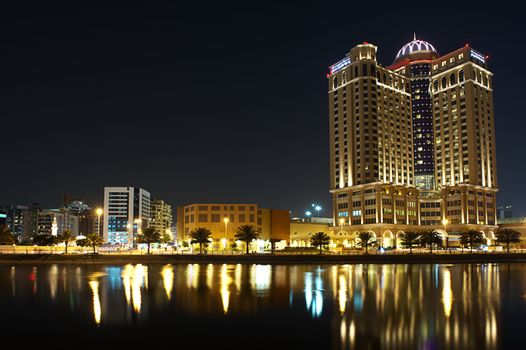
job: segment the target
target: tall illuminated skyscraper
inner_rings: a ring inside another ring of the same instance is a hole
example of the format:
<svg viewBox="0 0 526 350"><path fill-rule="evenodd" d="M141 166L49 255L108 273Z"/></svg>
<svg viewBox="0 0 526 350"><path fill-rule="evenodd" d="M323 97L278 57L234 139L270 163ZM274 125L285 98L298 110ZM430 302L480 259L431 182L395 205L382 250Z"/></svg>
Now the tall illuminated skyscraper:
<svg viewBox="0 0 526 350"><path fill-rule="evenodd" d="M405 230L439 228L458 232L470 229L482 230L491 239L496 228L496 195L497 189L492 90L492 74L487 68L486 57L467 45L446 55L439 55L434 45L415 39L400 49L392 65L384 67L377 63L377 47L368 43L357 45L341 60L331 66L328 76L329 100L331 191L333 195L335 227L342 217L352 232L371 231L388 241L385 245L394 245L396 236Z"/></svg>

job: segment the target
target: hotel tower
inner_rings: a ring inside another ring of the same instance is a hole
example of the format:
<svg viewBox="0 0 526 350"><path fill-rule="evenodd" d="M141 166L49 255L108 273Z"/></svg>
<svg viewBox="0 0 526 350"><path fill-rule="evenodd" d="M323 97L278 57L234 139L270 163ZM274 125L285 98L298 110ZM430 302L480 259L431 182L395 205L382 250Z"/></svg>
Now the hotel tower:
<svg viewBox="0 0 526 350"><path fill-rule="evenodd" d="M445 55L439 55L434 46L416 38L400 49L392 65L385 67L377 63L377 47L368 43L357 45L341 60L331 66L328 76L330 140L330 190L333 196L334 230L343 225L345 233L354 234L364 231L371 231L384 240L384 245L395 245L396 239L402 232L436 229L444 235L474 229L483 232L489 243L493 241L496 228L496 199L497 185L492 74L487 67L487 57L468 45Z"/></svg>

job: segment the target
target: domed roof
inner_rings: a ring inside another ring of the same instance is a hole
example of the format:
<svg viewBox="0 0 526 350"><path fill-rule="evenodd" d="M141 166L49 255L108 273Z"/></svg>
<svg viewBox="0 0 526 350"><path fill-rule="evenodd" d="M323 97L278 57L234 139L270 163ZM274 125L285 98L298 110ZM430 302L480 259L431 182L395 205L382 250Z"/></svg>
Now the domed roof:
<svg viewBox="0 0 526 350"><path fill-rule="evenodd" d="M402 57L410 55L414 53L433 53L438 55L438 53L434 46L429 43L425 41L416 39L416 34L414 40L404 45L397 53L395 61Z"/></svg>

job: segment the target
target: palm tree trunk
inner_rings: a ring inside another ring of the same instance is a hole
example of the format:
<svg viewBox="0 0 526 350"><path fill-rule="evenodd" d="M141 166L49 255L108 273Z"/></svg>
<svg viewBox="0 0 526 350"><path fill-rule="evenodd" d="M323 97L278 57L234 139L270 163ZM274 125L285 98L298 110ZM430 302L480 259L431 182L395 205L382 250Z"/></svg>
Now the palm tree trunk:
<svg viewBox="0 0 526 350"><path fill-rule="evenodd" d="M410 250L410 254L412 254L412 243L410 243L409 246Z"/></svg>
<svg viewBox="0 0 526 350"><path fill-rule="evenodd" d="M94 243L93 248L93 253L96 254L96 246Z"/></svg>
<svg viewBox="0 0 526 350"><path fill-rule="evenodd" d="M149 256L150 252L150 244L148 241L147 246L147 253Z"/></svg>
<svg viewBox="0 0 526 350"><path fill-rule="evenodd" d="M68 243L66 241L65 243L65 254L67 254L68 247Z"/></svg>
<svg viewBox="0 0 526 350"><path fill-rule="evenodd" d="M509 255L510 251L510 243L508 240L507 245L507 252Z"/></svg>
<svg viewBox="0 0 526 350"><path fill-rule="evenodd" d="M249 252L249 243L247 239L246 244L246 253L248 256Z"/></svg>
<svg viewBox="0 0 526 350"><path fill-rule="evenodd" d="M203 243L199 243L200 245L200 253L198 254L202 254L202 251Z"/></svg>

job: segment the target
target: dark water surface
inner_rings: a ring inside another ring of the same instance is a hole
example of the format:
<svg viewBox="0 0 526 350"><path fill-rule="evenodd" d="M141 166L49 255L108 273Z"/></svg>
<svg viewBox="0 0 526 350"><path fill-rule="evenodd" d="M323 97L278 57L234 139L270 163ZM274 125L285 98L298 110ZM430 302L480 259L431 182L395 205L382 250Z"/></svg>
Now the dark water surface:
<svg viewBox="0 0 526 350"><path fill-rule="evenodd" d="M201 264L173 265L139 265L122 266L108 265L0 265L0 330L4 344L10 338L22 348L130 348L147 347L212 349L523 349L526 329L526 264L392 265L211 265Z"/></svg>

